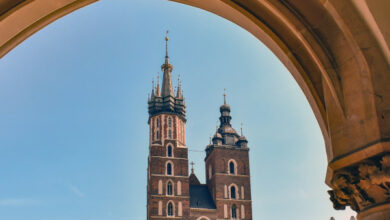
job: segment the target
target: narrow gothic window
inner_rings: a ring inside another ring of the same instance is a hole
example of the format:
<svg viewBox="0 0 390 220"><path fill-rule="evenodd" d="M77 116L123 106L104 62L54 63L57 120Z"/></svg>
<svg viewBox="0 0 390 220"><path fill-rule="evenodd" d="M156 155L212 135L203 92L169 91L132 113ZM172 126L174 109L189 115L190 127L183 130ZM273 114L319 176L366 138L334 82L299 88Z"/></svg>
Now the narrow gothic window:
<svg viewBox="0 0 390 220"><path fill-rule="evenodd" d="M172 202L169 202L168 205L168 216L173 216L173 206Z"/></svg>
<svg viewBox="0 0 390 220"><path fill-rule="evenodd" d="M231 161L229 164L229 168L230 174L235 174L235 166L234 162Z"/></svg>
<svg viewBox="0 0 390 220"><path fill-rule="evenodd" d="M172 131L170 130L168 130L168 136L171 140L172 136Z"/></svg>
<svg viewBox="0 0 390 220"><path fill-rule="evenodd" d="M167 195L172 195L173 191L173 187L171 182L168 182L167 187Z"/></svg>
<svg viewBox="0 0 390 220"><path fill-rule="evenodd" d="M172 164L171 163L167 163L167 168L166 172L167 170L167 175L172 175Z"/></svg>
<svg viewBox="0 0 390 220"><path fill-rule="evenodd" d="M230 193L231 191L231 199L236 199L236 190L235 186L231 186Z"/></svg>
<svg viewBox="0 0 390 220"><path fill-rule="evenodd" d="M171 118L168 118L168 125L170 129L172 126L172 122Z"/></svg>
<svg viewBox="0 0 390 220"><path fill-rule="evenodd" d="M167 151L167 155L168 157L172 157L172 148L169 144Z"/></svg>
<svg viewBox="0 0 390 220"><path fill-rule="evenodd" d="M157 118L156 123L156 127L159 128L159 118Z"/></svg>
<svg viewBox="0 0 390 220"><path fill-rule="evenodd" d="M156 134L156 139L159 139L159 131L157 129Z"/></svg>
<svg viewBox="0 0 390 220"><path fill-rule="evenodd" d="M233 205L232 208L232 218L235 219L237 218L237 209L235 205Z"/></svg>

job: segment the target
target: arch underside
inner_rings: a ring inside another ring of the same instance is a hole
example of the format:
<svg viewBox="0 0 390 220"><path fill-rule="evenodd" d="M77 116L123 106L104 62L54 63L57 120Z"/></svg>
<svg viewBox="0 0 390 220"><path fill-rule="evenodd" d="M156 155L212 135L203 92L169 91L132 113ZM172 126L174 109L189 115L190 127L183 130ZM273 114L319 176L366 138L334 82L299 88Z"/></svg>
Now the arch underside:
<svg viewBox="0 0 390 220"><path fill-rule="evenodd" d="M225 18L240 26L255 36L271 50L289 70L307 97L319 124L324 137L328 161L327 183L331 185L334 172L386 152L390 151L390 54L389 46L390 38L389 12L390 1L384 0L369 1L365 0L314 0L310 1L284 0L171 0L173 1L200 8ZM50 0L0 0L0 58L32 34L59 18L73 11L98 0L59 0L54 2Z"/></svg>

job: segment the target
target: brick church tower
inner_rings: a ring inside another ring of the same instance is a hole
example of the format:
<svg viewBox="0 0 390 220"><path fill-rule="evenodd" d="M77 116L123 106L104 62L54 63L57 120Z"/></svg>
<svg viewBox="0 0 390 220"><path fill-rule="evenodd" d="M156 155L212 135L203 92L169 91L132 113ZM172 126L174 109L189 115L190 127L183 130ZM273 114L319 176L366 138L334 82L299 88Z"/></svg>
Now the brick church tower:
<svg viewBox="0 0 390 220"><path fill-rule="evenodd" d="M185 125L186 121L185 114L185 106L179 81L176 95L174 92L172 86L171 74L173 67L169 62L168 49L168 38L166 38L166 51L165 62L161 67L163 72L162 87L160 90L159 80L157 86L152 89L152 93L148 101L150 137L148 164L147 191L147 220L152 219L156 220L171 217L177 219L188 219L189 213L189 187L188 164L188 152L185 142Z"/></svg>
<svg viewBox="0 0 390 220"><path fill-rule="evenodd" d="M252 208L249 164L249 149L247 145L248 141L242 134L242 128L240 136L231 125L230 106L226 104L226 97L224 94L224 103L220 108L220 125L217 129L211 143L206 148L206 182L215 203L217 210L217 219L252 219Z"/></svg>
<svg viewBox="0 0 390 220"><path fill-rule="evenodd" d="M148 120L150 136L148 164L147 189L147 220L173 219L194 220L210 220L229 219L252 220L252 208L249 165L249 154L248 141L243 135L239 135L231 126L230 106L226 104L226 95L224 99L224 103L220 108L220 125L217 129L212 141L206 148L205 164L206 168L206 184L201 184L192 168L189 176L188 171L188 151L185 141L185 133L186 113L183 94L179 80L176 95L172 87L171 74L173 67L169 62L168 49L168 38L166 38L166 51L165 62L161 67L163 73L162 86L160 90L159 78L156 87L153 83L152 93L148 100L149 120Z"/></svg>

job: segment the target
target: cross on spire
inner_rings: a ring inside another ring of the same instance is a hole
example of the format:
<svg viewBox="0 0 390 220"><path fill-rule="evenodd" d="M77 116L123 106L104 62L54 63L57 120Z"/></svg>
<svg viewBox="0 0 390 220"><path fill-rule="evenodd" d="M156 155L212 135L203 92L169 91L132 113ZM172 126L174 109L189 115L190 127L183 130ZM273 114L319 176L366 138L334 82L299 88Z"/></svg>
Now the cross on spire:
<svg viewBox="0 0 390 220"><path fill-rule="evenodd" d="M191 170L191 174L194 174L194 165L195 163L193 161L190 163L192 167Z"/></svg>
<svg viewBox="0 0 390 220"><path fill-rule="evenodd" d="M224 99L224 104L226 104L226 88L224 88L224 95L223 93Z"/></svg>

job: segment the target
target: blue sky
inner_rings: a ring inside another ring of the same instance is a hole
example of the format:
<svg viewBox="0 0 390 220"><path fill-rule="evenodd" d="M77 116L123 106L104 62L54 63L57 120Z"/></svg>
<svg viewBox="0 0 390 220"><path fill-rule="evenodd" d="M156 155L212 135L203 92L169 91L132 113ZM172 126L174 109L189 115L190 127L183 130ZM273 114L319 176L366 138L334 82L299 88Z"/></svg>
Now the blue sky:
<svg viewBox="0 0 390 220"><path fill-rule="evenodd" d="M328 189L324 182L326 167L326 157L323 139L314 115L304 95L291 75L275 56L253 36L231 22L204 11L180 4L159 0L110 0L102 0L54 22L25 41L0 60L0 174L0 219L13 220L143 220L146 214L146 175L148 147L147 106L147 97L151 90L151 79L157 76L164 58L164 35L166 30L170 29L170 59L174 66L173 79L180 73L187 106L187 125L186 130L190 161L194 161L196 175L204 182L204 149L214 131L219 115L219 107L223 101L223 89L227 88L227 101L232 109L232 124L238 130L242 121L244 134L249 139L254 219L274 220L289 219L309 220L318 219L328 220L332 215L338 220L348 220L353 211L334 211L326 193Z"/></svg>

